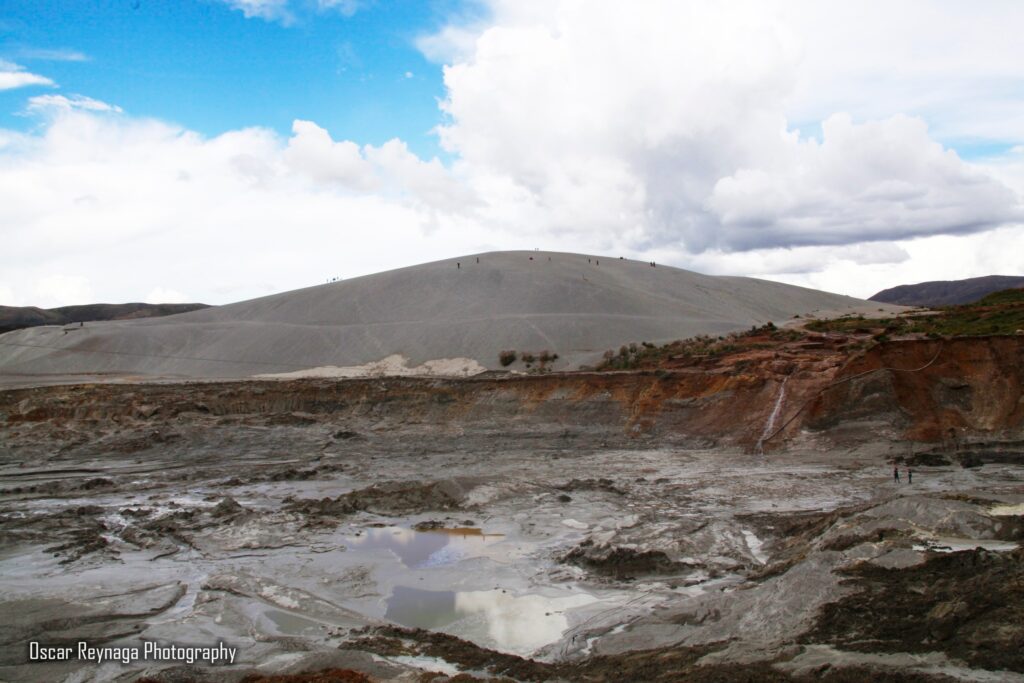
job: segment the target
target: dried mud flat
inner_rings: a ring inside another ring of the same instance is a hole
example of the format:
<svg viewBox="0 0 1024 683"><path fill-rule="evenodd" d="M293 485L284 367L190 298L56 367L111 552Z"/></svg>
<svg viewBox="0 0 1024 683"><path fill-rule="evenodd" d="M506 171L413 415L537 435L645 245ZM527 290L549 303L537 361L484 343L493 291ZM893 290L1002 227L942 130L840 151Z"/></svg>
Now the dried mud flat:
<svg viewBox="0 0 1024 683"><path fill-rule="evenodd" d="M360 406L308 412L280 398L232 407L206 401L199 385L94 386L0 392L0 680L415 681L510 680L1024 680L1024 469L1013 433L964 441L949 449L872 439L869 428L845 445L804 433L784 452L752 453L727 439L672 438L657 430L638 431L628 409L614 417L592 401L569 411L523 402L515 412L480 399L473 419L446 387L423 379L417 412L379 397L401 392L409 381L379 380L377 398ZM205 666L174 661L28 663L28 642L134 646L144 641L203 646L223 642L239 649L233 665ZM892 482L892 458L914 453L914 484ZM237 390L252 397L264 390L250 382ZM295 382L296 393L320 385Z"/></svg>

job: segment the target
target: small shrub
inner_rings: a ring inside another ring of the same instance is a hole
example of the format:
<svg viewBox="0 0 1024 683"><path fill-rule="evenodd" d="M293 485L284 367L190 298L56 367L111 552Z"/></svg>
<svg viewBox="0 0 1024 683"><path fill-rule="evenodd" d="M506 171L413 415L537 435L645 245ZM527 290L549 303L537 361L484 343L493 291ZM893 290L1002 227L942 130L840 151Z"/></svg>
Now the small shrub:
<svg viewBox="0 0 1024 683"><path fill-rule="evenodd" d="M506 367L510 365L516 361L517 357L517 352L513 350L504 350L499 353L499 361L502 367Z"/></svg>

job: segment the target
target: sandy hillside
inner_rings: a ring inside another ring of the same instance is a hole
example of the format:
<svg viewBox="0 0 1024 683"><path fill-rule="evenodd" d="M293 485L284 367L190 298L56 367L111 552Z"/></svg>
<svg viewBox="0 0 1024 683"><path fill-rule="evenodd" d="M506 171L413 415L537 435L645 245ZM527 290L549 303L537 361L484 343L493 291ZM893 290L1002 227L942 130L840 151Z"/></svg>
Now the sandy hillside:
<svg viewBox="0 0 1024 683"><path fill-rule="evenodd" d="M520 251L487 253L425 264L157 319L92 323L66 333L58 326L43 326L0 335L0 376L104 373L193 377L239 377L271 373L292 373L313 368L366 366L398 353L413 367L438 359L471 359L488 368L499 368L498 355L502 349L558 353L557 369L595 362L604 351L632 341L667 341L702 333L715 334L816 312L860 310L877 311L883 304L751 278L710 276L646 262L561 253Z"/></svg>

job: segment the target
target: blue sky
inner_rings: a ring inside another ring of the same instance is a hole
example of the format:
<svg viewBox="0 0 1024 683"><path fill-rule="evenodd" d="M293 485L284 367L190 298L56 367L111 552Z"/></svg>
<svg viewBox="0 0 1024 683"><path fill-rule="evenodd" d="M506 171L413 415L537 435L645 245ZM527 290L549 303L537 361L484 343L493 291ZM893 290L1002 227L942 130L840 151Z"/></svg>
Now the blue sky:
<svg viewBox="0 0 1024 683"><path fill-rule="evenodd" d="M960 3L939 0L720 0L646 0L638 3L541 0L3 0L0 11L0 304L53 306L100 301L198 301L222 303L433 260L497 249L544 249L628 256L713 274L746 275L861 296L908 282L1024 272L1024 40L1024 1L1000 0Z"/></svg>
<svg viewBox="0 0 1024 683"><path fill-rule="evenodd" d="M427 60L414 44L417 37L436 31L446 19L467 9L453 0L369 2L348 16L337 9L317 9L314 4L290 8L291 21L248 18L242 12L218 1L99 0L87 2L52 0L5 0L0 16L0 57L55 80L61 93L78 93L119 106L129 115L164 119L210 136L241 127L265 126L287 135L294 119L315 120L337 137L378 145L397 136L421 157L441 154L432 130L442 119L436 101L444 95L441 66ZM0 127L25 130L37 123L22 114L28 89L0 90ZM36 86L31 93L56 91Z"/></svg>

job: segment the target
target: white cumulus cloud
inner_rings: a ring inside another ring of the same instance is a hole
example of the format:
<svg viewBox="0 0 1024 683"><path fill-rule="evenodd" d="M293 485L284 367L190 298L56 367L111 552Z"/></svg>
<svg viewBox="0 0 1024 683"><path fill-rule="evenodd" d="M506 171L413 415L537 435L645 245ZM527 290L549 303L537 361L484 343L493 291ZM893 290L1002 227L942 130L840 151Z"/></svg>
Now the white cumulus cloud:
<svg viewBox="0 0 1024 683"><path fill-rule="evenodd" d="M335 142L327 131L311 121L295 120L292 127L293 135L289 140L283 158L293 169L306 174L318 181L338 184L359 189L370 189L377 186L376 172L372 165L365 159L359 145L351 141Z"/></svg>
<svg viewBox="0 0 1024 683"><path fill-rule="evenodd" d="M11 62L0 59L0 91L7 90L36 85L49 86L55 85L54 81L46 77L26 71L22 66Z"/></svg>
<svg viewBox="0 0 1024 683"><path fill-rule="evenodd" d="M665 247L691 252L838 244L986 230L1022 219L1020 196L983 169L965 162L932 138L923 120L893 112L880 120L858 121L839 111L822 121L822 141L806 138L788 125L787 110L806 74L806 36L779 14L778 5L762 2L651 2L637 4L554 2L494 2L494 21L470 40L447 29L437 36L456 35L456 61L444 69L448 95L443 106L452 121L440 129L444 145L464 162L468 174L501 189L512 209L496 212L508 220L528 221L540 231L605 234L607 240L637 250Z"/></svg>
<svg viewBox="0 0 1024 683"><path fill-rule="evenodd" d="M846 114L832 116L824 122L822 143L785 138L774 156L760 164L742 168L718 180L705 204L719 225L712 242L740 250L773 245L836 244L982 231L1024 218L1018 197L1010 188L979 169L963 162L956 154L930 139L925 122L900 115L876 122L854 124Z"/></svg>
<svg viewBox="0 0 1024 683"><path fill-rule="evenodd" d="M466 228L464 219L441 214L429 204L438 191L432 172L448 174L442 165L418 160L399 143L352 149L353 143L336 143L318 127L297 122L295 134L285 139L264 128L235 130L212 138L158 121L72 109L58 111L37 135L9 135L0 150L0 271L4 275L0 292L6 305L82 303L87 294L103 301L133 301L160 289L186 292L197 301L222 303L323 282L334 275L347 277L487 248L486 238ZM366 169L376 190L363 188L351 164Z"/></svg>
<svg viewBox="0 0 1024 683"><path fill-rule="evenodd" d="M87 111L121 113L122 109L118 106L109 104L105 102L81 95L73 95L69 97L55 94L30 97L27 106L28 111L65 110L78 109Z"/></svg>

